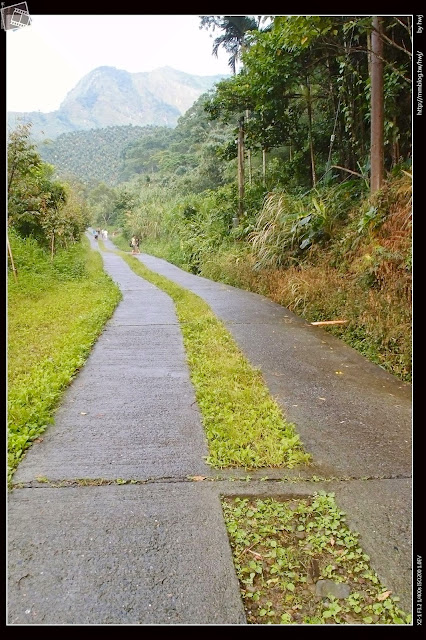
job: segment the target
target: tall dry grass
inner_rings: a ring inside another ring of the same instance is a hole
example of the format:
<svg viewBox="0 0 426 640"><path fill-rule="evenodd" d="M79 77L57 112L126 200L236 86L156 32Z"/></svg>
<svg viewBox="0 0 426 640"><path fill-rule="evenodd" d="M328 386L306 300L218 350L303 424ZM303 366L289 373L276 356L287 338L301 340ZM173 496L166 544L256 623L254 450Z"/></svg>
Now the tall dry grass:
<svg viewBox="0 0 426 640"><path fill-rule="evenodd" d="M377 208L379 224L365 228L363 234L359 234L359 221L363 211L354 211L348 224L326 249L317 247L310 251L306 261L290 267L271 266L260 270L256 268L258 256L254 257L246 248L227 250L214 254L202 265L202 275L263 294L309 321L344 319L348 324L325 329L341 338L367 357L404 381L411 381L412 323L411 291L412 287L411 260L411 180L406 175L386 185L372 201ZM370 200L363 207L370 206Z"/></svg>

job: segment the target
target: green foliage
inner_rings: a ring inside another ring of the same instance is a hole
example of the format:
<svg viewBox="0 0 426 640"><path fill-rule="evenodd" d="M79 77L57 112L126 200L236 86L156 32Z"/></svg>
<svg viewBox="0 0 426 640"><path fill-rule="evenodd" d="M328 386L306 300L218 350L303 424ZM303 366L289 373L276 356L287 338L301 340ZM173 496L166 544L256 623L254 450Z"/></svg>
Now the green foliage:
<svg viewBox="0 0 426 640"><path fill-rule="evenodd" d="M293 142L297 153L302 153L306 169L310 163L310 139L318 171L325 173L332 163L354 170L366 163L369 151L369 136L370 86L367 58L368 36L372 29L371 18L336 16L275 16L272 30L250 33L250 44L242 55L244 67L237 76L220 82L206 107L211 117L229 122L230 118L244 115L247 109L250 113L244 124L247 145L250 149L279 147ZM409 90L411 27L407 18L384 17L385 47L384 51L385 121L385 160L388 168L410 155L411 144ZM313 116L312 126L308 118L310 108ZM292 164L302 156L289 159ZM303 164L298 163L299 172L303 169ZM329 139L333 133L333 145Z"/></svg>
<svg viewBox="0 0 426 640"><path fill-rule="evenodd" d="M88 213L77 184L63 184L53 179L54 167L42 161L30 139L30 125L21 125L9 134L8 151L8 225L13 228L23 237L33 236L42 244L50 246L52 257L57 247L66 246L78 240L88 221Z"/></svg>
<svg viewBox="0 0 426 640"><path fill-rule="evenodd" d="M360 198L364 189L364 184L358 179L332 187L313 190L301 197L296 197L284 192L270 193L265 200L263 208L258 217L250 238L258 268L283 266L299 262L306 257L306 251L315 244L326 245L333 237L339 225L347 216L349 211Z"/></svg>
<svg viewBox="0 0 426 640"><path fill-rule="evenodd" d="M215 30L215 47L230 47L229 53L243 60L241 71L201 97L179 120L176 128L129 129L128 143L120 127L98 135L112 136L120 149L120 167L116 180L127 180L118 186L106 180L90 192L92 220L120 232L122 241L135 233L142 238L142 250L164 257L191 271L250 288L270 296L312 320L348 317L348 326L332 330L374 360L405 378L408 374L407 327L411 255L406 246L395 248L396 239L409 237L408 226L391 229L379 244L372 239L384 229L390 216L388 202L361 200L368 189L370 87L367 52L372 25L371 16L271 16L272 28L262 29L258 19L253 30L248 25L249 16L204 16L201 25ZM411 149L410 54L411 25L407 17L384 16L385 167L395 173L409 169ZM244 117L245 160L244 211L236 228L233 223L239 208L237 183L236 134L240 117ZM108 153L93 153L92 164L109 162ZM295 275L297 269L311 269L305 281ZM388 322L383 319L386 299L392 308ZM327 263L323 280L319 272L322 263ZM323 293L315 294L314 283ZM374 328L373 315L379 318Z"/></svg>
<svg viewBox="0 0 426 640"><path fill-rule="evenodd" d="M319 491L309 498L278 501L273 499L227 498L221 500L248 622L254 624L327 624L331 621L335 624L411 624L411 616L403 612L398 605L399 598L387 591L369 565L369 558L359 545L358 534L350 531L345 523L345 515L336 505L334 495ZM315 599L315 582L327 579L350 586L350 595L339 599L332 595Z"/></svg>
<svg viewBox="0 0 426 640"><path fill-rule="evenodd" d="M8 292L8 475L10 480L25 452L53 420L54 412L64 391L86 359L94 342L112 313L121 295L118 288L103 271L101 258L98 253L90 251L87 239L66 250L59 251L52 262L49 253L45 252L33 238L22 239L12 231L9 236L19 277L17 282L9 275Z"/></svg>
<svg viewBox="0 0 426 640"><path fill-rule="evenodd" d="M237 63L249 39L249 35L251 31L256 31L259 26L258 22L254 16L201 16L200 28L211 29L214 33L215 29L219 29L224 32L214 40L213 49L213 54L217 56L219 48L223 47L230 55L228 63L233 73L235 74Z"/></svg>
<svg viewBox="0 0 426 640"><path fill-rule="evenodd" d="M62 134L53 140L46 140L38 144L39 153L45 161L55 165L60 174L66 176L70 174L92 187L101 182L113 186L126 179L134 173L138 173L138 167L132 164L133 160L132 153L125 150L132 149L132 145L137 144L143 145L145 139L152 140L153 136L159 138L165 129L166 135L171 129L160 127L123 125L125 126L114 126Z"/></svg>

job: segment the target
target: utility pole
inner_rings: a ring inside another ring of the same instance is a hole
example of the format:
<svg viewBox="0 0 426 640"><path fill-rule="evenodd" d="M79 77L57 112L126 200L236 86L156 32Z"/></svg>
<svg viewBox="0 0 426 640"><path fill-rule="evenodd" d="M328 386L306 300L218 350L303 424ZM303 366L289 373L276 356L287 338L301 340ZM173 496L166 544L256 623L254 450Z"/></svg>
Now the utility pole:
<svg viewBox="0 0 426 640"><path fill-rule="evenodd" d="M371 37L371 46L372 48L371 59L371 162L370 192L373 194L382 187L384 172L384 106L383 83L383 40L381 36L383 29L383 18L378 16L373 16L373 29Z"/></svg>

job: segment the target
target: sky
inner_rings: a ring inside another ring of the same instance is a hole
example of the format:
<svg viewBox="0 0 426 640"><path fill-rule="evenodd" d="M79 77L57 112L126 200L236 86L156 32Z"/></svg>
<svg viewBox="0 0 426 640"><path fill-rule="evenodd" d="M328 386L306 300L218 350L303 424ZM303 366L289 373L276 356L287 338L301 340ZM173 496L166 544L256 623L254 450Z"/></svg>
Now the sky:
<svg viewBox="0 0 426 640"><path fill-rule="evenodd" d="M217 58L212 55L213 39L208 31L199 29L200 19L197 15L36 15L31 10L31 3L28 3L32 24L6 33L6 102L8 111L36 111L49 112L58 109L65 96L83 76L99 66L111 66L131 72L150 71L165 65L193 75L206 75L229 74L228 55L220 50Z"/></svg>

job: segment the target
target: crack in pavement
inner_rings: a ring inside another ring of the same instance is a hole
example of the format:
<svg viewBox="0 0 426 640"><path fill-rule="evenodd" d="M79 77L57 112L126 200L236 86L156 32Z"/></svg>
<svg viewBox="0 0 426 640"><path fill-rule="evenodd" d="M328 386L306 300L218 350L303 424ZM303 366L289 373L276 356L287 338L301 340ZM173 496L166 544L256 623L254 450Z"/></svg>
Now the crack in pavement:
<svg viewBox="0 0 426 640"><path fill-rule="evenodd" d="M200 477L169 477L142 479L119 479L120 481L108 479L86 479L36 480L28 482L12 484L11 490L17 489L38 488L56 488L102 486L146 485L153 484L176 483L213 482L217 483L234 482L246 483L246 485L256 483L304 483L313 485L331 482L343 482L381 480L409 480L413 477L410 475L391 475L385 476L370 476L366 477L352 476L332 477L326 478L311 477L278 478L262 477L262 478L226 476Z"/></svg>

